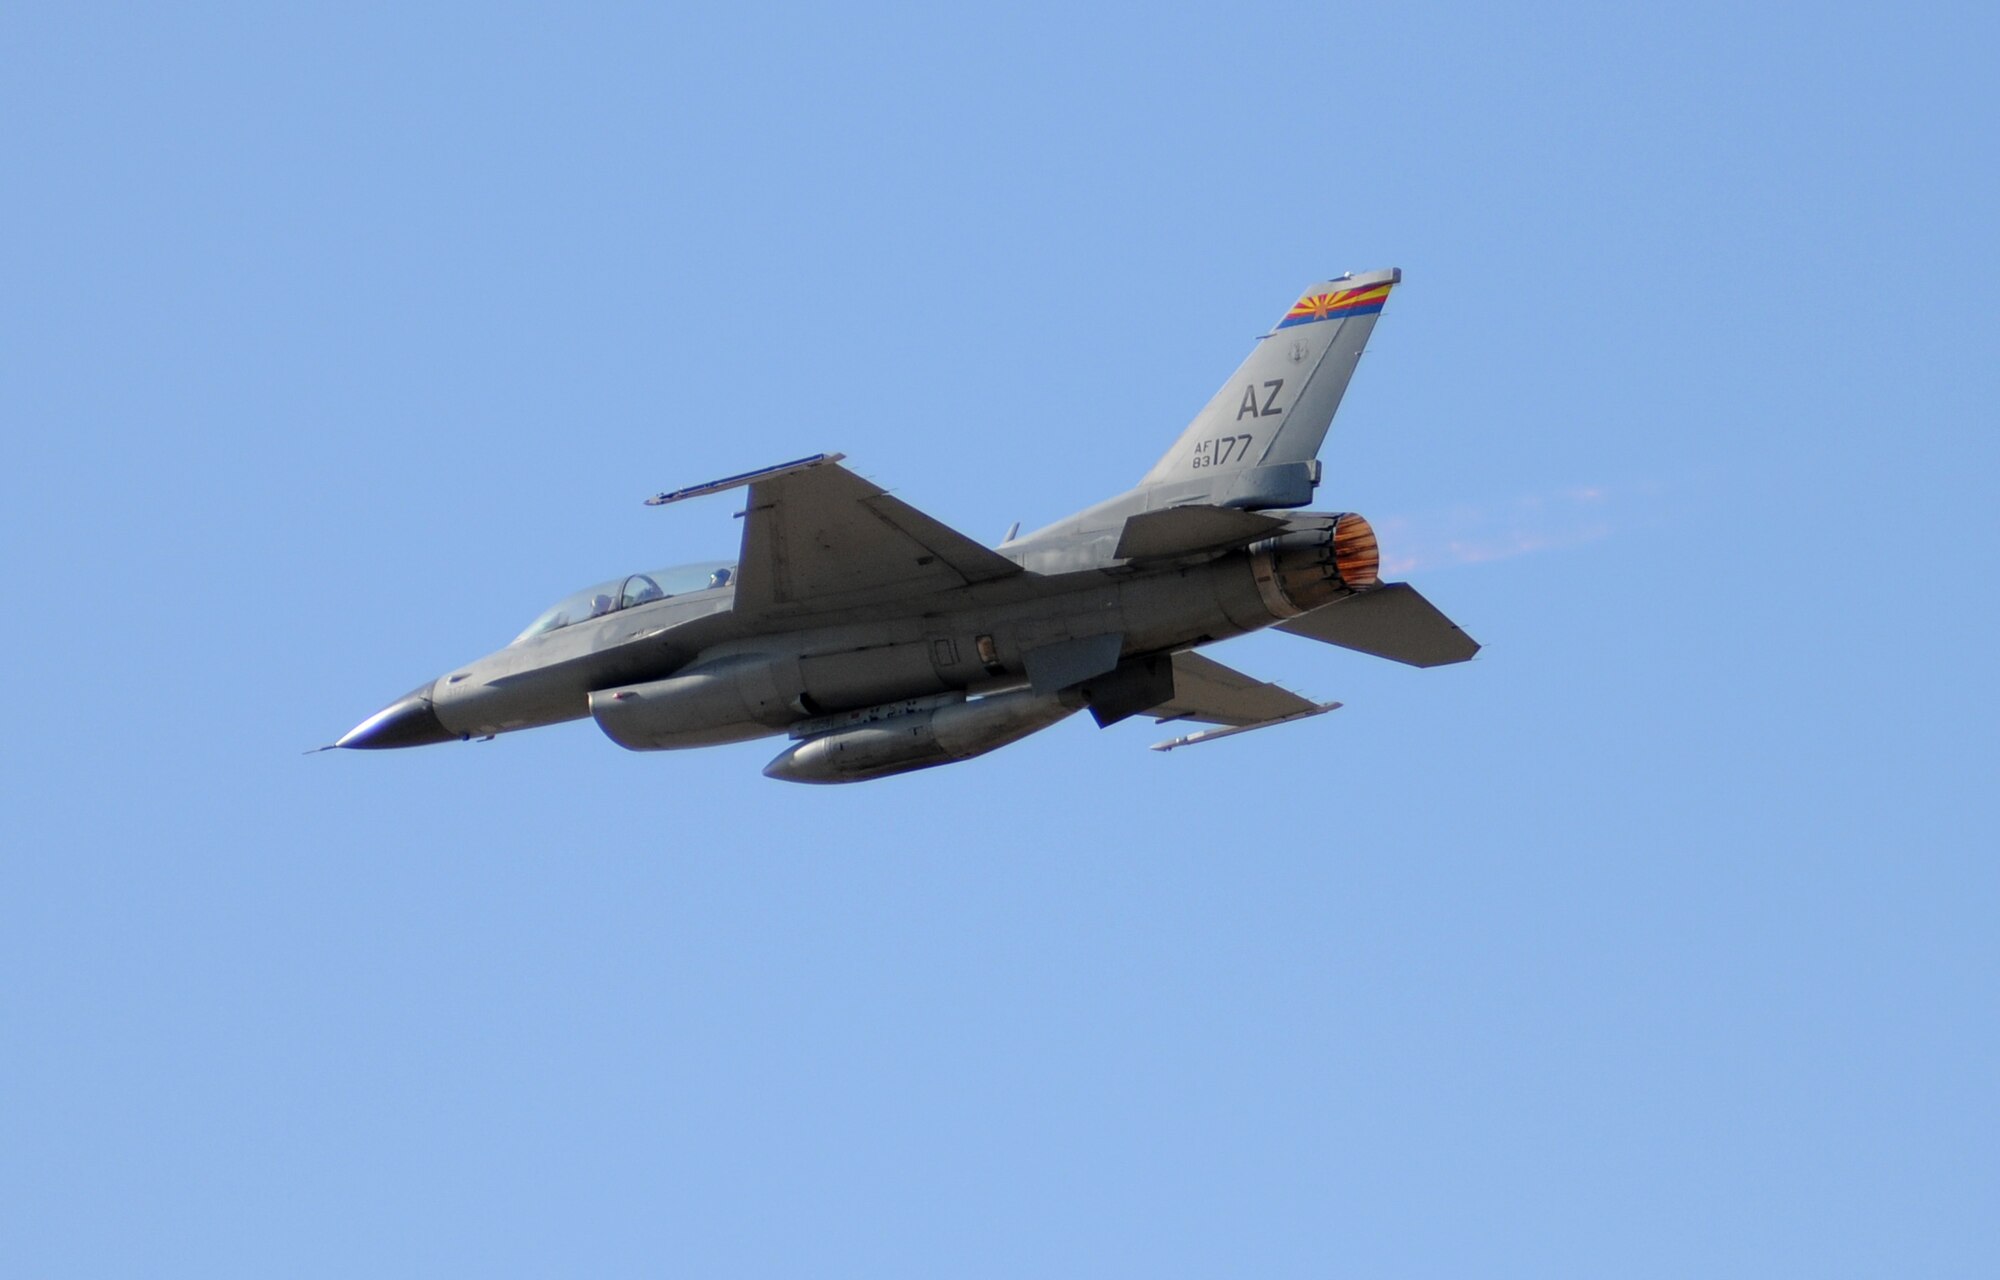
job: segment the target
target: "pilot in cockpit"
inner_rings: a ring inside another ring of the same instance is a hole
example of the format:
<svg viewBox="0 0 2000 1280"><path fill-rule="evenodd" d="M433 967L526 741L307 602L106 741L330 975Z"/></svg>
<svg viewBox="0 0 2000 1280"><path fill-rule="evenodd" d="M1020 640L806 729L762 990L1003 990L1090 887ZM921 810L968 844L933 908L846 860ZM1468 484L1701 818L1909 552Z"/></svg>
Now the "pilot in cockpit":
<svg viewBox="0 0 2000 1280"><path fill-rule="evenodd" d="M645 575L635 575L626 584L624 595L624 607L631 607L665 598L665 594L653 579Z"/></svg>
<svg viewBox="0 0 2000 1280"><path fill-rule="evenodd" d="M708 588L718 588L728 585L731 580L732 574L730 568L717 568L709 577Z"/></svg>

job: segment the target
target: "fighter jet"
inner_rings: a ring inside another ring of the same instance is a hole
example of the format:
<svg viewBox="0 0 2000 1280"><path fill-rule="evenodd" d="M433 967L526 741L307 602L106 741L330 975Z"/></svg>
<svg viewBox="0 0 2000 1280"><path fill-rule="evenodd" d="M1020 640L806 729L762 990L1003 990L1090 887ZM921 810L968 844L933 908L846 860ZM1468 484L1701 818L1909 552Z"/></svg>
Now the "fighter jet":
<svg viewBox="0 0 2000 1280"><path fill-rule="evenodd" d="M335 747L375 749L479 739L588 716L622 748L670 751L786 734L791 743L765 767L766 777L813 784L864 781L981 756L1087 709L1100 727L1137 715L1218 726L1155 744L1166 750L1334 710L1199 655L1201 647L1264 628L1421 667L1466 661L1480 647L1406 583L1382 583L1377 538L1359 514L1306 511L1323 476L1317 453L1399 272L1392 269L1311 284L1134 488L1044 528L989 548L894 497L824 453L647 498L655 506L747 488L737 558L632 574L578 591L542 613L507 646L425 683L340 737Z"/></svg>

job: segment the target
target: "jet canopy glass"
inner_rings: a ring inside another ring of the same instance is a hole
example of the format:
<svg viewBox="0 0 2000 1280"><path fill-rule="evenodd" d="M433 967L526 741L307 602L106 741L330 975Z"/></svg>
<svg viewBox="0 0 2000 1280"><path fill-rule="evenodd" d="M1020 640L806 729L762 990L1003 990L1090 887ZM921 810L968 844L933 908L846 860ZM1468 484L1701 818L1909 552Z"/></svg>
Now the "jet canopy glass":
<svg viewBox="0 0 2000 1280"><path fill-rule="evenodd" d="M517 644L547 633L620 610L682 594L730 586L735 572L734 562L720 561L678 566L620 578L578 591L549 607L510 643Z"/></svg>

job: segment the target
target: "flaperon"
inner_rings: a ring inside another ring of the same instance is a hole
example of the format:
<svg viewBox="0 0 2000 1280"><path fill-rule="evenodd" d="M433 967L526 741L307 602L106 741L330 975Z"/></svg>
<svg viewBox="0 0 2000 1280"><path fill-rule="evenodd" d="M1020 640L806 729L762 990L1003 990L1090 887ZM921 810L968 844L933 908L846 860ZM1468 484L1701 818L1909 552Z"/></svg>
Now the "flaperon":
<svg viewBox="0 0 2000 1280"><path fill-rule="evenodd" d="M1375 533L1358 514L1304 512L1321 480L1320 445L1399 271L1388 270L1311 285L1134 489L1038 531L988 548L928 517L823 454L650 498L657 505L747 486L748 500L738 559L617 577L558 602L506 647L426 684L357 726L334 745L351 748L404 747L486 736L591 716L614 742L636 751L695 747L787 733L795 741L764 770L770 777L803 782L853 782L979 756L1087 708L1101 726L1138 714L1225 726L1158 744L1164 749L1332 710L1197 655L1197 647L1266 627L1422 667L1467 660L1479 646L1406 584L1381 583Z"/></svg>

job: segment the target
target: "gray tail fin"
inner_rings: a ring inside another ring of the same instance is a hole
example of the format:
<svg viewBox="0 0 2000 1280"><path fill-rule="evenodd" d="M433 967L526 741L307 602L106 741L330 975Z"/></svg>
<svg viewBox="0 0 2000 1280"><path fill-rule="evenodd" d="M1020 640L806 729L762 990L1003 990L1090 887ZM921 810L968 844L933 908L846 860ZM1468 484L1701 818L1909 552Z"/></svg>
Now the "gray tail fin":
<svg viewBox="0 0 2000 1280"><path fill-rule="evenodd" d="M1400 270L1390 269L1313 284L1257 346L1141 482L1142 486L1175 484L1198 496L1203 480L1210 500L1223 505L1304 505L1317 478L1316 456L1389 292L1401 279Z"/></svg>

